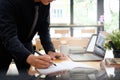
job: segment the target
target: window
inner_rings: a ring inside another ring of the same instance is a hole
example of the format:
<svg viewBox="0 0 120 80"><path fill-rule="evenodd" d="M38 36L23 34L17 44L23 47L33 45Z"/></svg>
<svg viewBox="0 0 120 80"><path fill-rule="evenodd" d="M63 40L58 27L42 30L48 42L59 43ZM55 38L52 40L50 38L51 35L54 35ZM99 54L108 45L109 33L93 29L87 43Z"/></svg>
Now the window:
<svg viewBox="0 0 120 80"><path fill-rule="evenodd" d="M119 29L119 0L104 0L104 27L107 32L110 32L115 29Z"/></svg>
<svg viewBox="0 0 120 80"><path fill-rule="evenodd" d="M89 24L89 25L93 24L97 24L97 0L74 0L74 24L82 24L86 25Z"/></svg>
<svg viewBox="0 0 120 80"><path fill-rule="evenodd" d="M50 16L50 20L51 24L70 24L70 0L55 0L57 1L53 1L51 4Z"/></svg>

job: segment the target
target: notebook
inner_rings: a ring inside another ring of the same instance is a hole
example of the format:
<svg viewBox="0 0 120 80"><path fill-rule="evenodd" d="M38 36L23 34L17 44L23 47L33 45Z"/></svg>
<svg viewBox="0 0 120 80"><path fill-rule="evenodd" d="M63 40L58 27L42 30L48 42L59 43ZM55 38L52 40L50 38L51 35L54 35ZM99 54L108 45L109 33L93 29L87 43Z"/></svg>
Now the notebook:
<svg viewBox="0 0 120 80"><path fill-rule="evenodd" d="M91 37L91 39L90 39L86 49L85 53L81 54L77 53L79 54L73 54L75 53L69 54L69 58L70 56L71 60L76 61L90 61L103 60L105 55L106 50L105 50L103 46L105 42L105 37L106 39L107 33L105 31L101 31L101 33L100 31L98 35L99 36L93 34ZM94 37L96 36L96 38ZM93 52L92 50L93 48Z"/></svg>
<svg viewBox="0 0 120 80"><path fill-rule="evenodd" d="M69 61L65 60L67 61L63 61L56 63L55 62L56 66L52 65L49 67L45 69L35 69L41 74L46 75L56 73L57 75L57 72L66 71L68 71L74 68L80 68L93 69L93 67L82 63L78 63L71 61Z"/></svg>

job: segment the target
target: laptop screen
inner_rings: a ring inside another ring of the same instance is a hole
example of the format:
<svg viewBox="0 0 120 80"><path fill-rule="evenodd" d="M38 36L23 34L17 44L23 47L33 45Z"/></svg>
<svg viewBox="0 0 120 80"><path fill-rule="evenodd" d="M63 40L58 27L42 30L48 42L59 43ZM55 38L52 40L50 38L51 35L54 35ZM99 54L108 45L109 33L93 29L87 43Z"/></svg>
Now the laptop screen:
<svg viewBox="0 0 120 80"><path fill-rule="evenodd" d="M95 42L94 53L102 57L106 56L105 55L106 50L105 49L103 46L105 42L105 39L107 35L107 32L103 31L99 32L96 43Z"/></svg>
<svg viewBox="0 0 120 80"><path fill-rule="evenodd" d="M93 52L94 50L95 45L97 37L97 34L92 34L92 35L88 43L86 50L86 52Z"/></svg>

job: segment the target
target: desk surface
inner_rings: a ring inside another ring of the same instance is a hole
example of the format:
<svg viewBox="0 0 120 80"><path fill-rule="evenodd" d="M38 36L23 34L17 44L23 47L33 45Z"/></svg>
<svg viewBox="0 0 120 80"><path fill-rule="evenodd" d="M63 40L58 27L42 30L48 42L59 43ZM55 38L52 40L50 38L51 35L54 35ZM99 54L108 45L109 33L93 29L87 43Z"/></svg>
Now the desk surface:
<svg viewBox="0 0 120 80"><path fill-rule="evenodd" d="M0 80L17 80L15 79L20 80L120 80L120 65L119 67L111 66L106 66L104 62L100 61L97 61L93 62L81 62L83 63L94 67L93 69L79 68L75 68L71 70L67 71L57 72L52 74L46 75L48 76L44 75L40 75L36 77L31 76L31 77L23 73L21 76L7 76L7 79L5 79L2 77L0 77Z"/></svg>
<svg viewBox="0 0 120 80"><path fill-rule="evenodd" d="M95 67L95 70L94 68L92 72L92 69L90 73L88 68L88 71L87 71L85 69L81 68L73 69L72 70L60 73L59 72L52 74L46 76L43 80L120 80L120 76L119 72L120 74L120 69L118 68L113 67L115 66L111 67L105 67L104 63L103 65L100 64L103 64L99 61L100 62L83 62L90 65L91 65ZM84 70L86 71L87 72L84 72ZM80 70L83 69L82 71Z"/></svg>
<svg viewBox="0 0 120 80"><path fill-rule="evenodd" d="M110 67L104 66L106 65L101 65L101 64L100 60L98 63L98 61L96 62L83 62L86 64L91 65L95 67L95 69L92 69L89 73L89 68L87 71L87 69L85 70L84 68L76 68L69 71L59 72L45 76L46 75L41 75L37 77L35 77L31 76L31 77L23 73L23 75L19 76L8 76L5 78L0 76L0 80L17 80L15 79L20 80L120 80L120 69L118 68L113 67L115 66ZM82 71L80 70L82 69Z"/></svg>
<svg viewBox="0 0 120 80"><path fill-rule="evenodd" d="M40 75L35 79L33 79L33 77L30 78L30 77L27 79L24 78L27 76L23 75L20 77L16 76L15 78L14 76L15 79L12 78L8 80L16 80L17 77L18 80L19 80L19 77L21 80L25 80L23 79L27 80L120 80L120 65L116 66L118 67L114 66L108 66L103 62L105 61L95 61L93 62L77 62L79 63L83 63L94 67L94 69L89 70L91 69L79 68L75 68L71 70L67 71L58 72L45 76L47 75ZM36 71L30 71L29 73L32 75L36 73ZM109 54L106 55L110 55L110 53L111 52L108 52ZM112 56L106 56L110 58ZM5 79L0 79L0 80L4 80ZM8 78L10 78L9 76Z"/></svg>
<svg viewBox="0 0 120 80"><path fill-rule="evenodd" d="M76 70L76 68L69 71L62 72L58 72L53 74L48 75L42 80L120 80L120 65L114 66L109 66L105 64L104 60L102 61L87 62L79 62L82 63L95 67L94 68L89 74L89 69L87 72L86 70L82 68L77 68ZM107 51L105 57L106 58L112 58L113 56L110 51ZM83 69L83 71L80 70Z"/></svg>
<svg viewBox="0 0 120 80"><path fill-rule="evenodd" d="M45 75L43 79L43 75L39 76L40 80L120 80L120 73L119 75L120 71L120 67L119 64L116 68L116 66L108 66L103 62L105 61L95 61L93 62L81 62L79 63L83 63L94 67L95 68L91 70L91 72L88 71L91 69L86 70L88 69L85 70L85 68L77 68L67 71L52 73L54 74L50 74L46 76ZM80 70L82 69L82 71Z"/></svg>

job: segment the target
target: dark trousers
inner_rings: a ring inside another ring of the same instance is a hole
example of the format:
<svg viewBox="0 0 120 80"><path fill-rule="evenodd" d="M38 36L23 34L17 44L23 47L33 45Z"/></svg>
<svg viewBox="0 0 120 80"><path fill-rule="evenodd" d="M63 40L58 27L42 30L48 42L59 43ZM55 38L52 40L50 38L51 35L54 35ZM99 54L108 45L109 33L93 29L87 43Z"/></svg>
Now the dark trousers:
<svg viewBox="0 0 120 80"><path fill-rule="evenodd" d="M8 53L10 52L8 52L3 48L1 46L0 51L0 75L6 75L6 73L12 60L13 59L17 67L19 74L23 74L21 75L26 74L27 74L27 72L30 67L30 65L25 62L27 61L20 62L20 61L15 59L11 54ZM31 42L28 43L24 43L24 45L27 49L31 51L32 54L34 50Z"/></svg>

